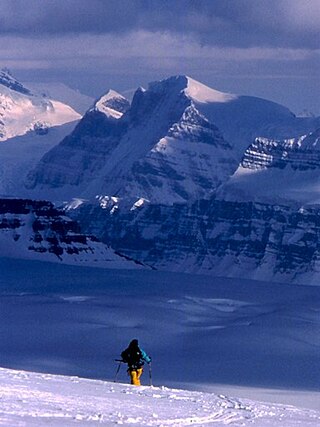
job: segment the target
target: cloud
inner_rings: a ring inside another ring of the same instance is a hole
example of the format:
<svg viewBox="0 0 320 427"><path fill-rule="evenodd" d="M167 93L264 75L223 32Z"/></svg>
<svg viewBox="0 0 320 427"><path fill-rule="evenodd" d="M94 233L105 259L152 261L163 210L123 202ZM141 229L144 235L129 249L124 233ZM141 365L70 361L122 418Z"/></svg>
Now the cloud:
<svg viewBox="0 0 320 427"><path fill-rule="evenodd" d="M0 33L39 38L46 34L54 35L90 33L95 34L124 34L141 31L160 32L189 35L203 45L239 47L281 47L318 49L318 23L320 19L319 0L181 0L175 1L167 0L47 0L0 0Z"/></svg>
<svg viewBox="0 0 320 427"><path fill-rule="evenodd" d="M318 23L320 19L319 0L0 0L0 67L9 67L20 79L61 81L79 88L92 95L98 96L110 86L118 90L139 85L175 74L187 74L218 89L232 92L257 94L284 102L286 98L297 104L306 99L312 107L318 102L319 46Z"/></svg>
<svg viewBox="0 0 320 427"><path fill-rule="evenodd" d="M300 62L315 58L319 59L320 50L315 51L306 49L256 47L245 48L241 47L226 47L206 45L201 45L190 36L160 32L138 31L130 34L102 34L98 35L88 34L80 34L49 36L35 39L12 36L5 36L0 38L0 64L5 65L8 61L15 60L19 69L24 67L24 60L29 64L32 60L46 68L50 66L59 68L76 66L77 68L86 67L109 66L118 60L125 60L130 68L130 63L134 58L147 61L160 67L165 65L163 61L179 63L184 60L193 60L197 61L208 60L217 67L219 62L263 61Z"/></svg>

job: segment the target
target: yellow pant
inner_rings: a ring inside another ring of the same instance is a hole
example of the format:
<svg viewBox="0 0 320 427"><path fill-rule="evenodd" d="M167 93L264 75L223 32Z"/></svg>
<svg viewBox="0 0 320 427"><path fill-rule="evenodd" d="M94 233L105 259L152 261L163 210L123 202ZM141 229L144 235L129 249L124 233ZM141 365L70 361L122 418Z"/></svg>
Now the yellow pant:
<svg viewBox="0 0 320 427"><path fill-rule="evenodd" d="M143 372L143 369L141 368L137 368L139 369L132 370L128 370L131 380L131 384L134 385L138 386L141 385L140 380L140 378Z"/></svg>

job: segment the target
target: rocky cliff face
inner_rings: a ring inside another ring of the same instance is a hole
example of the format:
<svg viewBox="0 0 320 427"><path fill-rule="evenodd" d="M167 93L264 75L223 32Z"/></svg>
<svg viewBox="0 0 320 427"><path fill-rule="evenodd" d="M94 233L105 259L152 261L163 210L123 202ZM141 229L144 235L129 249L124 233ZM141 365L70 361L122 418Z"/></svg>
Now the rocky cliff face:
<svg viewBox="0 0 320 427"><path fill-rule="evenodd" d="M87 232L93 232L118 251L160 269L235 277L243 277L267 280L300 283L318 283L320 279L320 212L318 208L299 209L249 202L231 202L215 199L198 201L192 205L176 204L172 206L152 205L145 203L123 203L116 199L99 200L96 205L85 203L72 212L78 219Z"/></svg>
<svg viewBox="0 0 320 427"><path fill-rule="evenodd" d="M64 215L63 211L57 209L49 202L24 199L0 199L0 256L34 259L46 261L61 262L72 264L113 268L135 268L137 264L128 260L124 257L117 254L110 248L103 244L95 237L81 233L79 224Z"/></svg>
<svg viewBox="0 0 320 427"><path fill-rule="evenodd" d="M320 169L320 128L316 131L298 138L286 140L272 140L264 138L257 138L254 143L249 146L245 153L241 164L243 168L254 169L276 168L283 169L290 166L293 170L298 170L303 171Z"/></svg>

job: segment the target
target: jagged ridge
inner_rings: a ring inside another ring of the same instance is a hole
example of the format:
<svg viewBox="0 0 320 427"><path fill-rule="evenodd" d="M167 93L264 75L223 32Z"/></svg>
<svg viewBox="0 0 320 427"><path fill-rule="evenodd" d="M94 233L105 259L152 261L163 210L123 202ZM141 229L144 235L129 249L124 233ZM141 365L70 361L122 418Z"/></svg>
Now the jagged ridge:
<svg viewBox="0 0 320 427"><path fill-rule="evenodd" d="M320 128L317 131L303 136L299 138L286 140L272 140L264 138L257 138L253 144L246 150L244 157L241 163L242 167L251 169L276 168L283 169L288 166L295 170L311 170L320 168Z"/></svg>

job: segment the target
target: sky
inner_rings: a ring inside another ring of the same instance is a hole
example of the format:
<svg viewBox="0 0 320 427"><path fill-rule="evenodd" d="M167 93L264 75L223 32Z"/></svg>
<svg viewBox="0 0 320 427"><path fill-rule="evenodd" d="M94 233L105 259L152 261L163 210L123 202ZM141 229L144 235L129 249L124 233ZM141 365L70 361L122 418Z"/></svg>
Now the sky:
<svg viewBox="0 0 320 427"><path fill-rule="evenodd" d="M262 97L284 104L297 114L304 109L320 114L319 100L320 96L320 0L0 0L0 67L8 67L18 79L25 81L62 82L96 98L111 88L121 91L147 86L148 82L179 74L186 74L218 90Z"/></svg>

